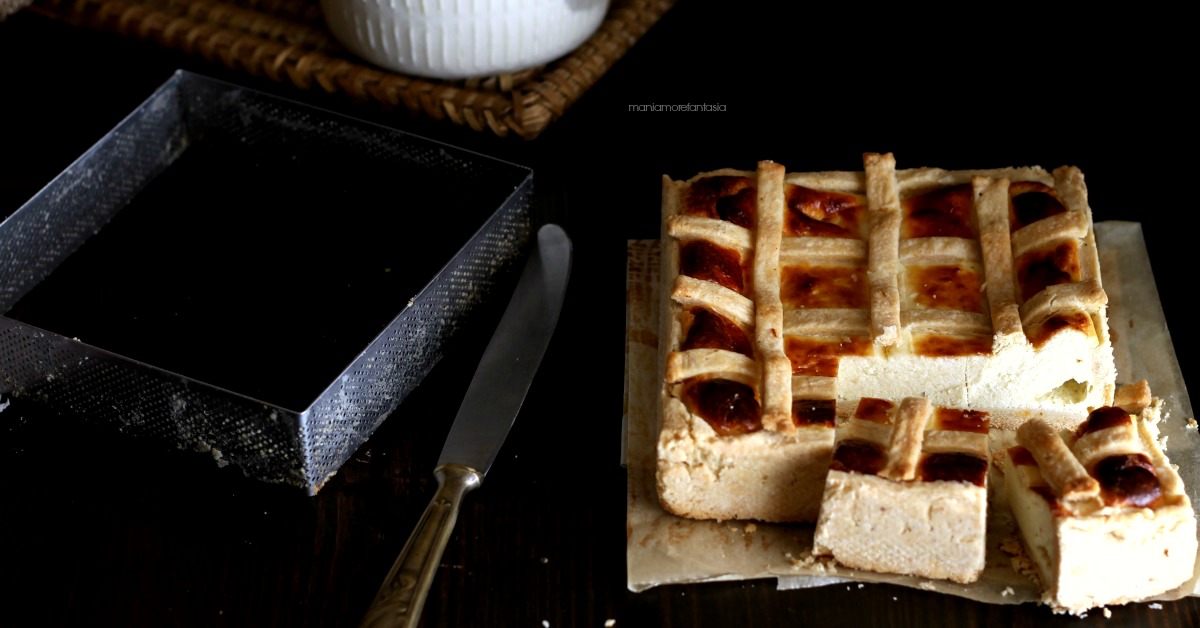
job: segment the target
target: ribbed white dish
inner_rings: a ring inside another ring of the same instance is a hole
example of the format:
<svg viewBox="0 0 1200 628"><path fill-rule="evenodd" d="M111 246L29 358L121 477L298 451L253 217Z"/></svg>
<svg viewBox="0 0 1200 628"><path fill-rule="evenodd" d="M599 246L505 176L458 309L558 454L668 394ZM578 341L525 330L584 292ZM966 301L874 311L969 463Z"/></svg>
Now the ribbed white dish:
<svg viewBox="0 0 1200 628"><path fill-rule="evenodd" d="M518 71L546 63L562 56L580 45L600 26L610 0L320 0L327 24L334 36L353 53L378 66L403 73L438 79L470 78Z"/></svg>

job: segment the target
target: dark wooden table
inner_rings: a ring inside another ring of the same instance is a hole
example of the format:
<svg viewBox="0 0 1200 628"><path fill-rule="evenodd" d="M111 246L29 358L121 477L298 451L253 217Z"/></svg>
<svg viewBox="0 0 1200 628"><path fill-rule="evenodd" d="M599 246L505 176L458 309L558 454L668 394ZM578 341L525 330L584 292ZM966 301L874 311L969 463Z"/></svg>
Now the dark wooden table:
<svg viewBox="0 0 1200 628"><path fill-rule="evenodd" d="M1030 15L938 20L874 14L868 9L804 9L784 17L771 8L683 0L561 119L535 141L503 139L230 72L220 66L115 35L79 29L24 11L0 23L0 218L17 209L181 67L516 161L533 168L541 205L568 228L575 242L575 267L561 324L521 414L484 486L468 497L424 611L424 626L638 626L949 625L1200 625L1200 599L1123 606L1076 620L1033 605L989 605L897 586L875 585L780 592L768 581L666 586L635 594L625 588L625 474L619 460L622 409L625 245L629 238L657 238L660 178L773 159L793 170L860 169L863 151L893 151L902 167L931 165L952 168L1075 164L1086 173L1095 218L1142 221L1164 307L1186 379L1197 374L1195 325L1186 308L1194 285L1189 250L1195 246L1191 161L1185 156L1197 129L1183 88L1193 72L1179 18L1125 14L1118 18ZM52 420L36 407L16 401L0 414L0 469L7 481L0 509L0 626L354 626L436 487L431 471L479 353L466 347L450 354L316 497L253 481L201 454L159 450L83 422ZM718 112L646 112L629 106L683 102L722 104Z"/></svg>

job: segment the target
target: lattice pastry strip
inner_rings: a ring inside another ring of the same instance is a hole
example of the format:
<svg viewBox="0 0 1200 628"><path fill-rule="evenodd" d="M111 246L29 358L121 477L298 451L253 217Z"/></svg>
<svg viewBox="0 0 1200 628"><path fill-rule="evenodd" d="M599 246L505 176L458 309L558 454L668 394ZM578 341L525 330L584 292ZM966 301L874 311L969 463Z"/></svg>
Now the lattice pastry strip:
<svg viewBox="0 0 1200 628"><path fill-rule="evenodd" d="M762 405L762 421L765 428L775 431L794 431L796 427L792 420L791 363L784 349L784 312L780 294L780 267L779 260L782 238L784 214L784 166L770 162L760 162L757 173L758 197L756 221L754 280L756 303L756 338L761 376L759 393Z"/></svg>
<svg viewBox="0 0 1200 628"><path fill-rule="evenodd" d="M996 348L1025 342L1019 308L1015 278L1012 273L1012 251L1010 231L1008 180L983 177L975 177L972 181L984 271L985 291L996 340L994 344Z"/></svg>
<svg viewBox="0 0 1200 628"><path fill-rule="evenodd" d="M892 346L898 341L900 332L900 289L898 284L899 266L900 204L895 175L895 160L891 154L883 155L869 154L864 158L867 183L867 196L870 213L869 278L871 294L871 327L873 342L883 346Z"/></svg>

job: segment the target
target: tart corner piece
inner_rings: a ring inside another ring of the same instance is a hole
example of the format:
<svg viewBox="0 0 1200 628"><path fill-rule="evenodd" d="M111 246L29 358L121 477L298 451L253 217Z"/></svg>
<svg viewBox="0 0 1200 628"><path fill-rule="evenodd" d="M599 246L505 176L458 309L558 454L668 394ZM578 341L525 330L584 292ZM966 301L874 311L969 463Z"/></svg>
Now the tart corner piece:
<svg viewBox="0 0 1200 628"><path fill-rule="evenodd" d="M1178 475L1159 446L1155 436L1157 405L1151 405L1132 415L1127 407L1109 406L1096 409L1075 430L1060 430L1038 420L1025 424L1017 432L1018 445L1007 450L1002 457L1005 490L1027 552L1034 565L1043 590L1044 602L1058 611L1079 615L1093 608L1144 600L1173 590L1193 577L1197 551L1195 512Z"/></svg>

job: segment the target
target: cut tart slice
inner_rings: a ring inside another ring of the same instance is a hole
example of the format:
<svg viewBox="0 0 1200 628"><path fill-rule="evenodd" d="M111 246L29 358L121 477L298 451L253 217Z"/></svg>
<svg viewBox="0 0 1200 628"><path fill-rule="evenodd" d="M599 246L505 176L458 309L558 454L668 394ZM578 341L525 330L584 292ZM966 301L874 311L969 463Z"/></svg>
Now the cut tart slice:
<svg viewBox="0 0 1200 628"><path fill-rule="evenodd" d="M984 569L986 545L988 446L988 417L982 412L933 407L925 398L905 398L898 406L886 400L863 398L852 417L838 425L836 441L814 537L814 555L831 555L843 565L872 571L951 580L967 583L977 580Z"/></svg>
<svg viewBox="0 0 1200 628"><path fill-rule="evenodd" d="M1006 495L1021 532L1023 543L1041 581L1045 603L1060 611L1079 614L1092 608L1142 600L1171 590L1192 578L1197 551L1195 514L1179 477L1157 443L1158 408L1156 403L1143 407L1099 407L1074 431L1061 431L1040 420L1029 421L1017 431L1018 446L1010 448L1002 457Z"/></svg>

